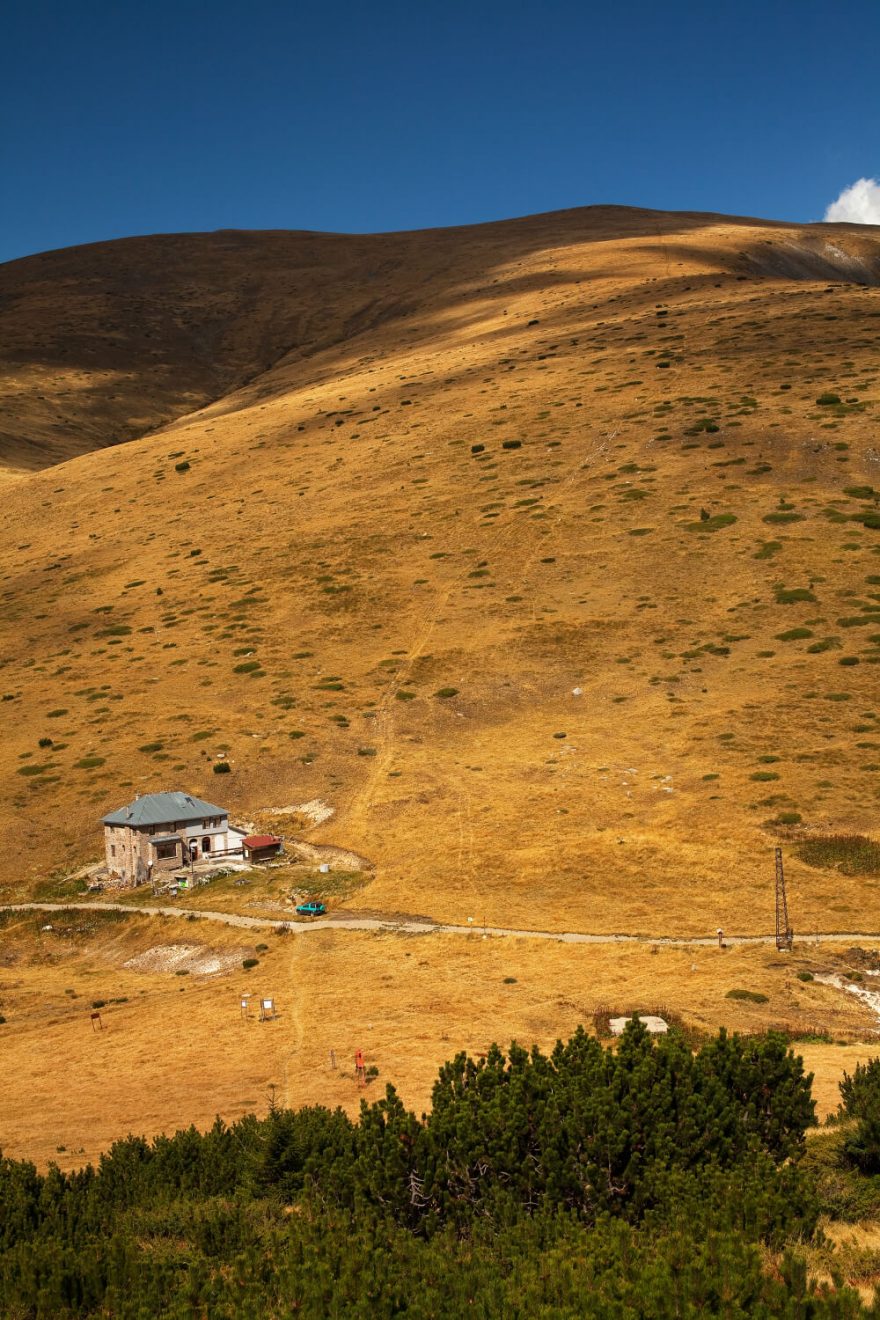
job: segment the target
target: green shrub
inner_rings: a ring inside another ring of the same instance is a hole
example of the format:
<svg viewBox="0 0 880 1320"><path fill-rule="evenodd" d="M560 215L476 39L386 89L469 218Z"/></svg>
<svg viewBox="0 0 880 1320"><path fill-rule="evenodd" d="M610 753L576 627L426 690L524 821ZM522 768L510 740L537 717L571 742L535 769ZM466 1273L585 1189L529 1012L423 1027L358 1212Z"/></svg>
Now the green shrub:
<svg viewBox="0 0 880 1320"><path fill-rule="evenodd" d="M845 875L880 874L880 845L865 836L840 833L802 841L797 847L796 855L808 865L824 869L835 868Z"/></svg>
<svg viewBox="0 0 880 1320"><path fill-rule="evenodd" d="M841 404L840 396L832 392L824 392L816 398L816 403L821 406L831 406Z"/></svg>
<svg viewBox="0 0 880 1320"><path fill-rule="evenodd" d="M443 687L435 692L435 697L442 699L449 699L457 695L458 695L459 689L452 687Z"/></svg>
<svg viewBox="0 0 880 1320"><path fill-rule="evenodd" d="M776 602L780 604L791 604L803 601L815 602L816 598L811 589L802 587L789 589L785 588L780 585L775 585L774 590Z"/></svg>
<svg viewBox="0 0 880 1320"><path fill-rule="evenodd" d="M686 524L687 530L702 533L711 533L737 522L737 517L731 513L720 513L696 522Z"/></svg>
<svg viewBox="0 0 880 1320"><path fill-rule="evenodd" d="M191 465L188 461L183 461L175 464L175 469L178 473L182 473L188 471Z"/></svg>
<svg viewBox="0 0 880 1320"><path fill-rule="evenodd" d="M231 772L231 766L227 760L215 762L212 767L212 769L214 774L227 774Z"/></svg>
<svg viewBox="0 0 880 1320"><path fill-rule="evenodd" d="M804 520L804 515L793 512L772 512L763 516L763 521L768 524L783 525L798 522Z"/></svg>
<svg viewBox="0 0 880 1320"><path fill-rule="evenodd" d="M802 970L797 973L797 979L805 983L814 981L814 974L808 971Z"/></svg>
<svg viewBox="0 0 880 1320"><path fill-rule="evenodd" d="M515 450L521 448L522 442L519 440L507 440L502 442L502 449L509 450Z"/></svg>
<svg viewBox="0 0 880 1320"><path fill-rule="evenodd" d="M242 967L247 970L251 969L259 964L259 959L252 957L242 959Z"/></svg>
<svg viewBox="0 0 880 1320"><path fill-rule="evenodd" d="M726 998L736 1000L747 1001L757 1003L768 1003L768 996L760 992L756 992L745 989L731 989L726 994Z"/></svg>

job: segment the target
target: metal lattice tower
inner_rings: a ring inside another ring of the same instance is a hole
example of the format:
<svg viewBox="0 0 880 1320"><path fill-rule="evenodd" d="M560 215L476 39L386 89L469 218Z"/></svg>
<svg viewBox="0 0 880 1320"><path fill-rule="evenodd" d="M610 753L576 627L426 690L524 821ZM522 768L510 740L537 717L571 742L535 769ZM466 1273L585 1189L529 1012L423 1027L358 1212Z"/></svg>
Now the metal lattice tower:
<svg viewBox="0 0 880 1320"><path fill-rule="evenodd" d="M793 944L793 930L789 923L781 846L775 848L775 869L776 873L775 886L776 914L776 946L779 951L791 951Z"/></svg>

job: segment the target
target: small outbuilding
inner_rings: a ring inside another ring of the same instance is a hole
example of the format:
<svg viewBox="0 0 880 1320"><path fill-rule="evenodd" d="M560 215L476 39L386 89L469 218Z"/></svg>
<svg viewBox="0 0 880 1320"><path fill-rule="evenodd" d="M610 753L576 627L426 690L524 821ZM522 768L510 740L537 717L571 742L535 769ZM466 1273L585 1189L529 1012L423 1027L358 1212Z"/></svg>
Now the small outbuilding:
<svg viewBox="0 0 880 1320"><path fill-rule="evenodd" d="M282 838L269 834L247 836L242 840L242 845L245 859L253 863L266 862L282 854L283 848Z"/></svg>

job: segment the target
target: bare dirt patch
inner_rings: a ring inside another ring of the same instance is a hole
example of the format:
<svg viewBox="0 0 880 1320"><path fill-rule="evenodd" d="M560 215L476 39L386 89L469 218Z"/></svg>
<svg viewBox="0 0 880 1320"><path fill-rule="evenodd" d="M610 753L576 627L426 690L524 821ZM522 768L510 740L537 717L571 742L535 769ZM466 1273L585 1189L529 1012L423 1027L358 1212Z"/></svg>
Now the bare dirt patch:
<svg viewBox="0 0 880 1320"><path fill-rule="evenodd" d="M327 864L332 870L365 871L373 869L373 864L366 858L351 850L327 844L314 844L297 841L286 844L288 853L298 860L312 863L316 865Z"/></svg>
<svg viewBox="0 0 880 1320"><path fill-rule="evenodd" d="M126 969L144 972L186 972L199 975L215 975L232 971L240 967L243 958L247 957L252 950L243 948L237 949L216 950L206 946L174 943L154 946L127 960L123 965Z"/></svg>
<svg viewBox="0 0 880 1320"><path fill-rule="evenodd" d="M320 825L332 817L335 813L335 809L319 797L303 803L281 807L263 808L261 814L268 816L295 816L304 817L311 825Z"/></svg>

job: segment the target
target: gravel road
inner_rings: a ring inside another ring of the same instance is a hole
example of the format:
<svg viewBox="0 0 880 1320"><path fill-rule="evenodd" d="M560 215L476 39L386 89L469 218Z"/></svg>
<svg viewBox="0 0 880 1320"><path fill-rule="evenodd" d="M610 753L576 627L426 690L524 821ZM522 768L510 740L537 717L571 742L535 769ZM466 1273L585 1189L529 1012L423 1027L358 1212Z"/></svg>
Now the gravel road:
<svg viewBox="0 0 880 1320"><path fill-rule="evenodd" d="M571 944L606 944L621 943L666 946L712 946L718 943L718 936L653 936L645 934L605 934L582 932L565 932L472 925L438 923L426 920L389 919L348 915L343 912L302 922L289 922L281 918L257 917L225 912L156 905L133 906L128 904L101 902L69 903L29 903L0 905L0 911L41 911L49 913L70 910L95 911L115 911L132 914L186 918L220 922L233 927L265 930L285 926L291 934L303 934L317 930L349 930L382 931L401 934L445 934L547 940ZM880 939L878 933L850 932L811 932L798 937L805 944L875 941ZM755 945L774 945L775 935L730 935L724 934L724 946Z"/></svg>

